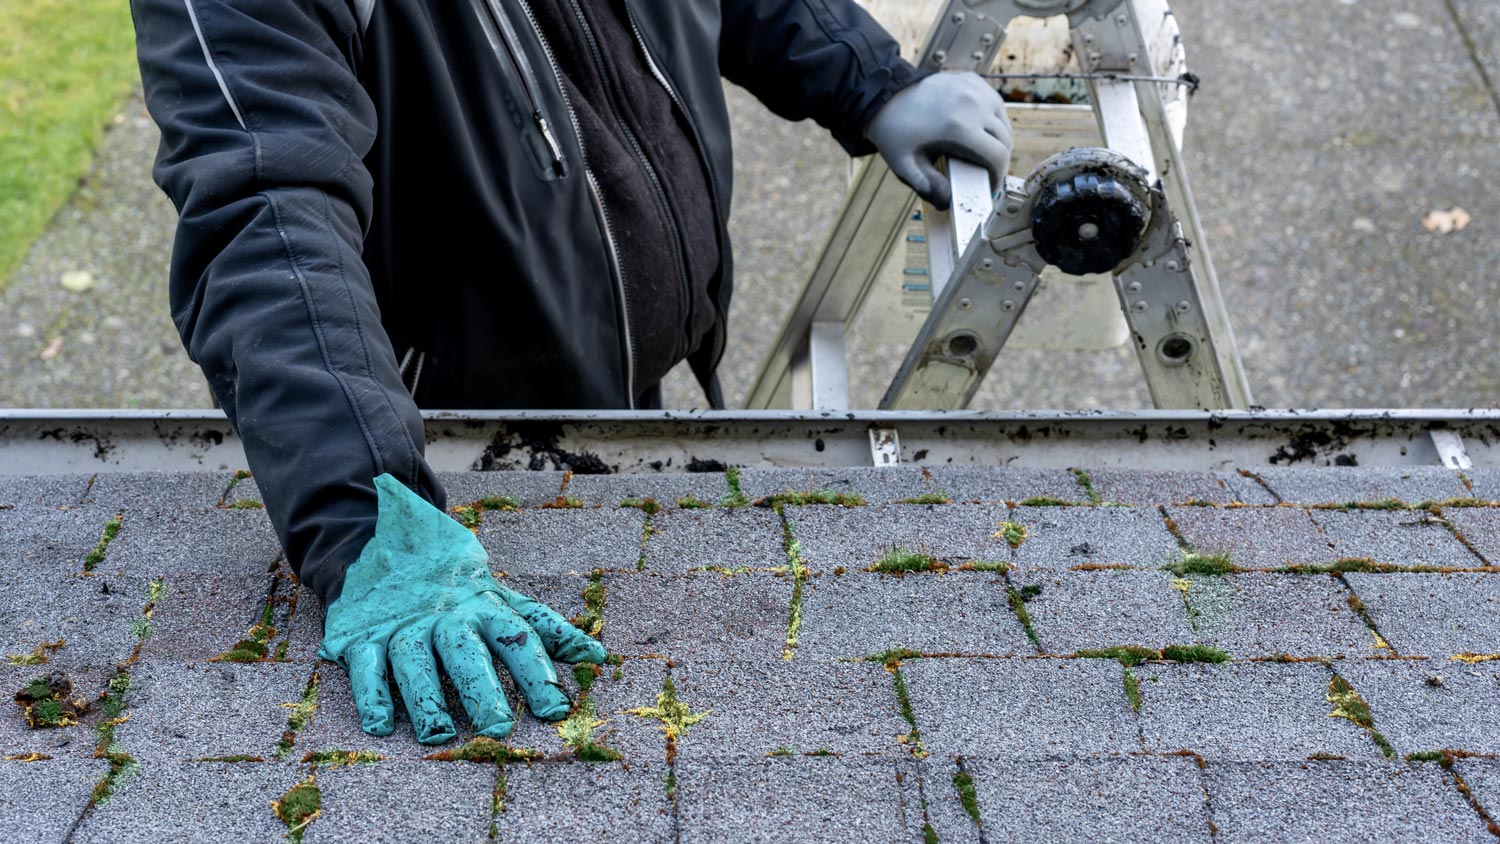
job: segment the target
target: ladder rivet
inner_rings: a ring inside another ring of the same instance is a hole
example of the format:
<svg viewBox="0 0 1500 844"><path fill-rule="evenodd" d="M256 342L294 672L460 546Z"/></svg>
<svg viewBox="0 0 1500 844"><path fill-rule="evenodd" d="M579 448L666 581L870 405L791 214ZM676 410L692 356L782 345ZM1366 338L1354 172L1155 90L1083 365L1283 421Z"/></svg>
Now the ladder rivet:
<svg viewBox="0 0 1500 844"><path fill-rule="evenodd" d="M1137 281L1134 281L1129 283L1126 289L1129 294L1139 294L1143 288L1141 283Z"/></svg>
<svg viewBox="0 0 1500 844"><path fill-rule="evenodd" d="M1019 213L1020 209L1019 205L1012 204L1008 204L1005 210L1008 215L1013 215Z"/></svg>
<svg viewBox="0 0 1500 844"><path fill-rule="evenodd" d="M1192 310L1192 306L1190 302L1186 301L1178 302L1177 311L1180 313L1186 314Z"/></svg>
<svg viewBox="0 0 1500 844"><path fill-rule="evenodd" d="M1001 307L1002 311L1009 312L1016 310L1016 303L1011 300L1003 300Z"/></svg>
<svg viewBox="0 0 1500 844"><path fill-rule="evenodd" d="M994 265L994 259L986 258L981 261L981 268L987 270L993 269Z"/></svg>
<svg viewBox="0 0 1500 844"><path fill-rule="evenodd" d="M953 23L958 24L963 24L966 19L965 13L961 12L957 12L952 16Z"/></svg>
<svg viewBox="0 0 1500 844"><path fill-rule="evenodd" d="M1019 293L1025 291L1026 285L1024 281L1017 281L1013 283L1013 290Z"/></svg>
<svg viewBox="0 0 1500 844"><path fill-rule="evenodd" d="M987 34L983 35L981 39L981 43L986 46L989 46L993 44L995 40L993 34Z"/></svg>
<svg viewBox="0 0 1500 844"><path fill-rule="evenodd" d="M971 56L972 60L976 62L976 63L981 62L984 60L985 55L983 51L975 51Z"/></svg>
<svg viewBox="0 0 1500 844"><path fill-rule="evenodd" d="M1084 44L1090 44L1090 45L1094 43L1095 37L1093 34L1085 34L1083 40Z"/></svg>
<svg viewBox="0 0 1500 844"><path fill-rule="evenodd" d="M1171 272L1176 272L1180 270L1180 265L1177 261L1173 260L1167 262L1166 269Z"/></svg>
<svg viewBox="0 0 1500 844"><path fill-rule="evenodd" d="M1100 61L1101 57L1100 53L1096 51L1092 51L1087 54L1090 64L1096 64Z"/></svg>
<svg viewBox="0 0 1500 844"><path fill-rule="evenodd" d="M972 300L968 298L964 298L959 301L958 305L960 309L966 310L971 309L973 305Z"/></svg>
<svg viewBox="0 0 1500 844"><path fill-rule="evenodd" d="M1148 303L1144 301L1137 301L1132 308L1139 313L1145 313L1149 308Z"/></svg>
<svg viewBox="0 0 1500 844"><path fill-rule="evenodd" d="M946 51L939 50L934 53L934 60L939 63L945 62L947 56Z"/></svg>

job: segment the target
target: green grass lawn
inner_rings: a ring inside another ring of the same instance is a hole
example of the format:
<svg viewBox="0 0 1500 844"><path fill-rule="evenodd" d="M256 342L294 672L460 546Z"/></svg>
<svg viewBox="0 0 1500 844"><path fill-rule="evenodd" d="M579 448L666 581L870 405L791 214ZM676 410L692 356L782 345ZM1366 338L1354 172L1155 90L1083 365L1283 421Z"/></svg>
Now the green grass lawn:
<svg viewBox="0 0 1500 844"><path fill-rule="evenodd" d="M0 288L4 287L19 262L87 170L104 127L138 81L132 25L127 0L0 0Z"/></svg>

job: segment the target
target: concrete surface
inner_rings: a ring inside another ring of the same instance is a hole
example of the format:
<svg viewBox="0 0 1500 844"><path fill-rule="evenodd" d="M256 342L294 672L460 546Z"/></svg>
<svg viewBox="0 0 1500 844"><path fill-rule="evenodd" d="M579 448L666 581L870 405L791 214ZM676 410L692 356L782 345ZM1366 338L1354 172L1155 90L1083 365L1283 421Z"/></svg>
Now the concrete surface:
<svg viewBox="0 0 1500 844"><path fill-rule="evenodd" d="M571 547L630 547L666 571L625 565L603 573L602 641L619 659L591 683L596 742L623 755L619 762L582 762L553 725L522 712L507 745L537 758L490 764L427 758L473 737L460 713L457 740L443 749L417 744L399 705L396 735L377 739L360 731L344 671L315 657L321 609L270 548L225 555L254 512L215 508L225 473L39 480L0 476L0 611L25 622L0 638L4 695L53 670L72 678L76 697L97 701L117 675L130 677L110 748L95 746L109 717L96 702L76 727L33 731L14 705L0 711L0 838L7 840L285 840L270 804L309 776L321 792L323 812L307 827L305 841L444 840L550 841L600 835L623 841L924 841L927 828L946 842L1015 840L1182 841L1493 841L1480 808L1495 813L1500 729L1500 635L1493 626L1496 568L1474 565L1467 572L1189 575L1186 597L1167 573L1144 566L1072 572L1065 566L904 574L764 569L790 553L776 510L728 507L655 513L664 527L647 535L643 511L615 506L603 492L596 508L488 513L480 530L499 548L534 532ZM1307 529L1259 550L1263 562L1306 556L1305 546L1333 549L1315 518L1367 519L1367 541L1403 547L1405 529L1386 520L1429 515L1425 510L1332 511L1291 500L1278 505L1018 507L1047 512L1055 549L1107 533L1126 559L1150 560L1171 517L1191 537L1276 535L1284 517ZM858 556L870 529L849 514L874 514L901 537L1012 512L1005 504L898 505L899 483L860 506L803 505L781 512L828 555ZM527 573L503 581L572 615L582 611L589 575L562 573L539 548ZM1221 645L1232 659L1220 666L1151 659L1127 671L1114 659L1074 657L1080 646L1189 644ZM253 663L211 661L258 619L268 597L286 656ZM1204 477L1119 472L1110 484L1164 501L1187 501ZM1355 501L1381 474L1345 467L1302 477L1312 497ZM1500 545L1500 523L1482 517L1500 502L1468 501L1440 508L1477 547ZM1049 477L995 468L970 472L973 485L1041 495ZM1369 707L1369 728L1335 717L1330 685L1337 673ZM451 478L455 488L517 491L552 477L494 473ZM121 529L91 577L81 567L116 505L124 508ZM685 556L762 569L745 574L686 573ZM625 486L664 499L683 479L640 477ZM37 644L67 638L44 665L18 665ZM953 779L959 772L973 780L977 827ZM576 700L580 684L568 665L557 666L563 689ZM1450 750L1456 765L1405 761ZM327 757L334 750L369 754L352 766ZM1033 644L1010 596L1014 589L1039 644ZM695 548L686 535L722 536L717 545ZM101 782L114 789L106 802L89 799ZM655 714L676 713L675 733Z"/></svg>

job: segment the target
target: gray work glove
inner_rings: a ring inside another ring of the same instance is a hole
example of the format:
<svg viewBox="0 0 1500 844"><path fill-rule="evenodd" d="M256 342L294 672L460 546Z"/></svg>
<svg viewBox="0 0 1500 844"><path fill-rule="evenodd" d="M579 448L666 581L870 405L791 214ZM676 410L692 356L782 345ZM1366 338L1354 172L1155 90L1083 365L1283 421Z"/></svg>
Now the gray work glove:
<svg viewBox="0 0 1500 844"><path fill-rule="evenodd" d="M1011 127L1001 95L984 79L974 72L945 72L931 75L895 95L875 116L865 133L889 165L892 171L923 199L942 211L951 205L951 186L935 162L944 156L965 160L988 170L994 186L1002 183L1009 169L1012 145Z"/></svg>

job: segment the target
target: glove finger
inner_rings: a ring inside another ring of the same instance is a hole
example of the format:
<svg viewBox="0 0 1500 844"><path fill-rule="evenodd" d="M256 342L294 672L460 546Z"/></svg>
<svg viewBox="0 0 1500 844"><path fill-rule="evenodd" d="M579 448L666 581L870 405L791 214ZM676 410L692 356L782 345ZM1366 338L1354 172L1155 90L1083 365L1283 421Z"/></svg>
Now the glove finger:
<svg viewBox="0 0 1500 844"><path fill-rule="evenodd" d="M997 186L1002 183L1009 169L1011 151L1009 146L987 132L978 131L959 141L937 145L934 149L953 158L957 158L985 168L989 173L993 185Z"/></svg>
<svg viewBox="0 0 1500 844"><path fill-rule="evenodd" d="M893 173L923 199L937 205L941 210L946 208L946 202L940 205L931 198L935 180L946 185L946 179L927 161L920 162L914 155L905 155L889 159L888 163Z"/></svg>
<svg viewBox="0 0 1500 844"><path fill-rule="evenodd" d="M502 600L538 634L546 650L554 659L570 663L586 663L603 664L609 655L600 642L579 629L545 604L517 592L506 590L502 595Z"/></svg>
<svg viewBox="0 0 1500 844"><path fill-rule="evenodd" d="M356 709L362 730L374 736L389 736L395 729L395 713L387 672L387 656L384 648L377 642L368 642L352 646L343 656Z"/></svg>
<svg viewBox="0 0 1500 844"><path fill-rule="evenodd" d="M941 211L947 211L951 205L952 186L947 176L940 171L931 159L923 158L917 160L917 166L922 175L921 180L926 188L920 188L913 184L913 188L922 199Z"/></svg>
<svg viewBox="0 0 1500 844"><path fill-rule="evenodd" d="M447 711L436 662L426 628L413 625L398 631L390 642L389 657L395 679L400 690L419 742L425 744L441 744L453 738L456 732L452 718Z"/></svg>
<svg viewBox="0 0 1500 844"><path fill-rule="evenodd" d="M506 607L497 607L494 611L486 614L481 622L481 633L489 647L505 666L515 681L532 713L545 720L559 720L566 716L572 706L535 631L513 611Z"/></svg>
<svg viewBox="0 0 1500 844"><path fill-rule="evenodd" d="M456 621L448 621L439 624L434 633L434 646L445 670L457 689L475 731L480 735L502 740L513 730L515 719L494 668L492 656L484 640L476 630Z"/></svg>

